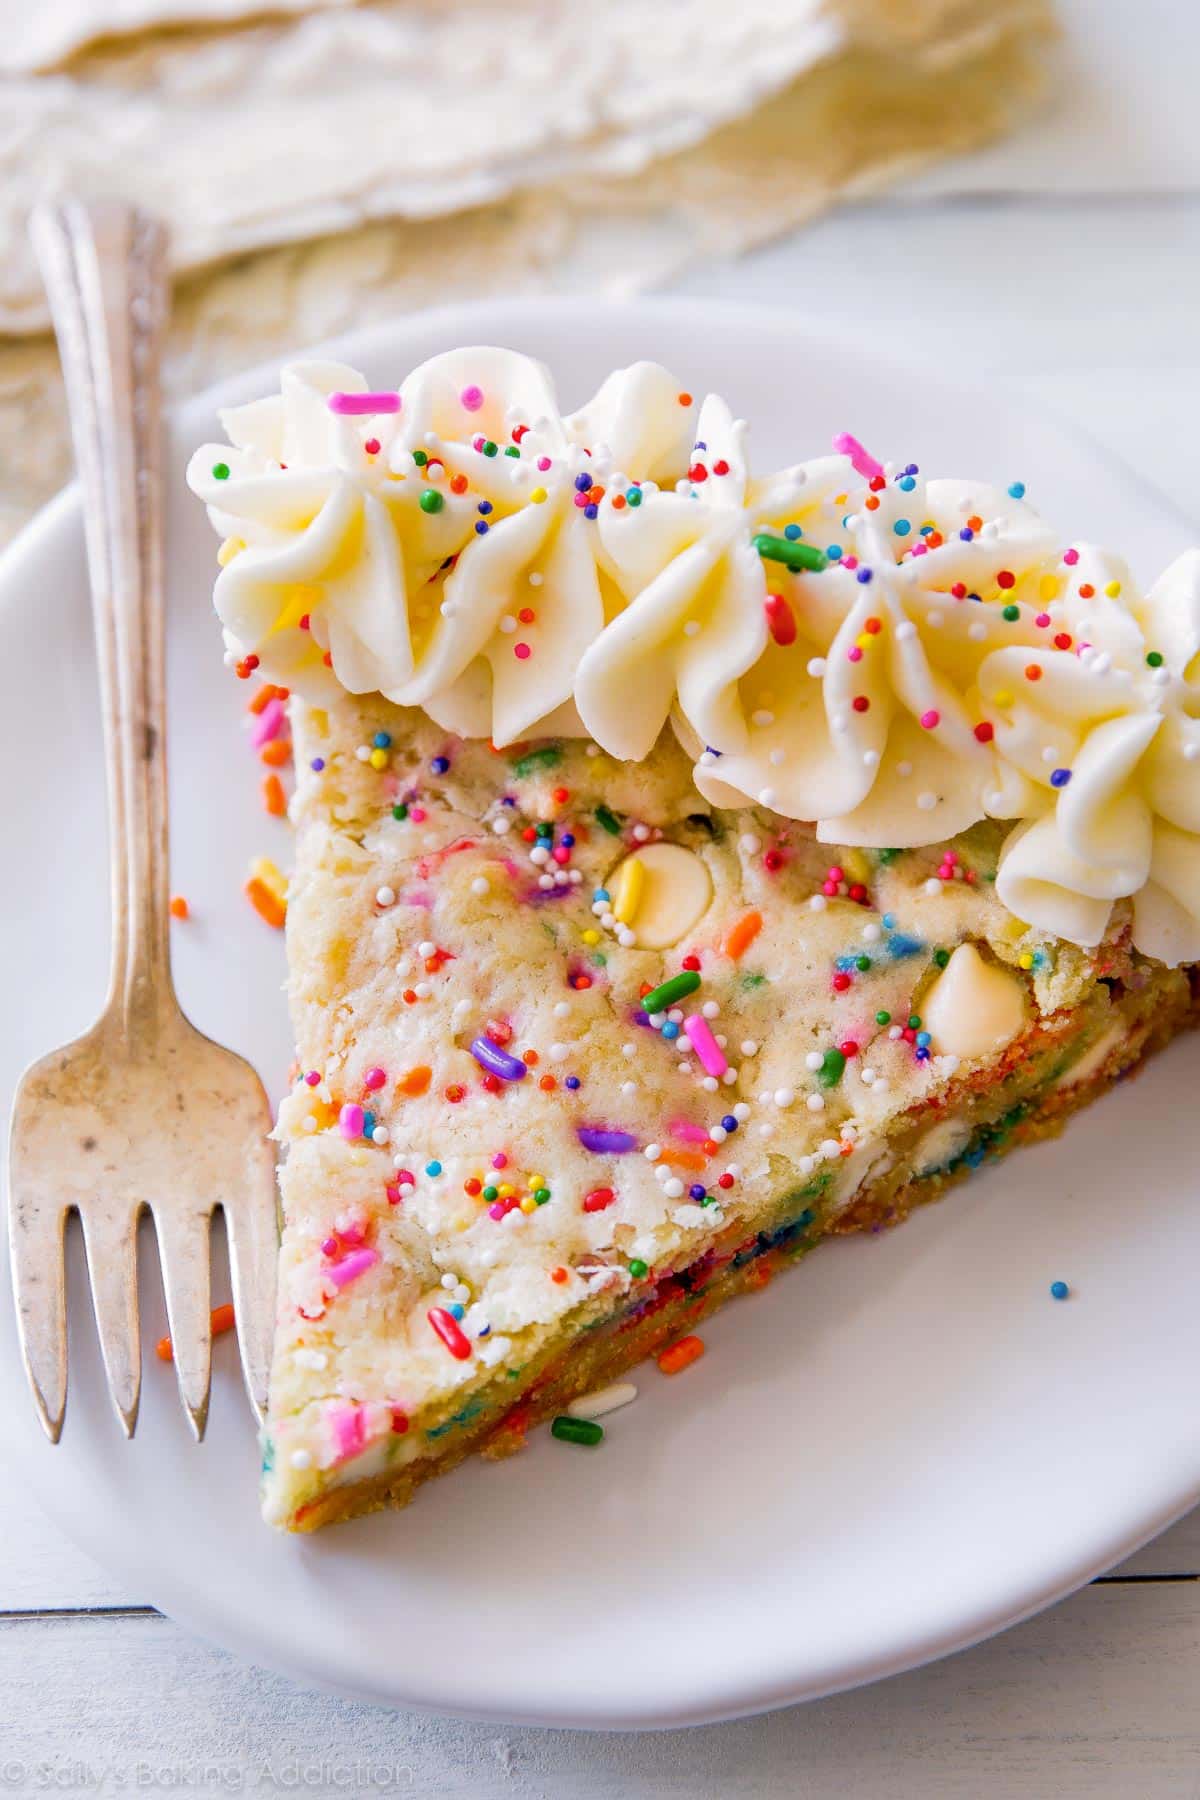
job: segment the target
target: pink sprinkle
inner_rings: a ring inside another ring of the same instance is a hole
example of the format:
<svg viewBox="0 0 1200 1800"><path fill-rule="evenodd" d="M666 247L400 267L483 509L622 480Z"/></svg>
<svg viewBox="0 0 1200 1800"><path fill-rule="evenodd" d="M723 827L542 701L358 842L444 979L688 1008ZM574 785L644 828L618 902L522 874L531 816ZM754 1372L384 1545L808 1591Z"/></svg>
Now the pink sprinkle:
<svg viewBox="0 0 1200 1800"><path fill-rule="evenodd" d="M518 642L514 647L514 654L518 660L527 660L531 654L531 649L529 645L523 642Z"/></svg>
<svg viewBox="0 0 1200 1800"><path fill-rule="evenodd" d="M861 646L853 645L847 652L847 658L852 662L857 662L862 660L863 652Z"/></svg>
<svg viewBox="0 0 1200 1800"><path fill-rule="evenodd" d="M931 709L920 715L920 725L927 730L934 730L940 722L940 715L937 710Z"/></svg>
<svg viewBox="0 0 1200 1800"><path fill-rule="evenodd" d="M708 1133L705 1128L683 1120L671 1120L669 1128L671 1135L683 1141L701 1143L707 1140Z"/></svg>
<svg viewBox="0 0 1200 1800"><path fill-rule="evenodd" d="M350 1406L338 1404L330 1413L330 1424L339 1450L339 1460L345 1460L360 1453L366 1446L365 1410L360 1405Z"/></svg>
<svg viewBox="0 0 1200 1800"><path fill-rule="evenodd" d="M724 1075L728 1067L727 1061L712 1032L711 1028L702 1015L692 1015L685 1020L685 1030L691 1046L708 1074L718 1078Z"/></svg>
<svg viewBox="0 0 1200 1800"><path fill-rule="evenodd" d="M385 1070L378 1067L374 1067L367 1071L364 1080L364 1086L369 1090L375 1090L380 1088L384 1085L386 1078Z"/></svg>
<svg viewBox="0 0 1200 1800"><path fill-rule="evenodd" d="M492 1159L492 1165L494 1169L501 1170L507 1167L508 1161L507 1155L502 1152L497 1152Z"/></svg>
<svg viewBox="0 0 1200 1800"><path fill-rule="evenodd" d="M336 415L351 416L396 413L400 411L402 402L399 393L392 391L382 391L358 393L335 391L329 395L327 401L328 409Z"/></svg>
<svg viewBox="0 0 1200 1800"><path fill-rule="evenodd" d="M339 1247L339 1242L336 1236L331 1236L322 1241L321 1247L322 1254L331 1258L336 1255Z"/></svg>
<svg viewBox="0 0 1200 1800"><path fill-rule="evenodd" d="M577 491L574 496L574 503L577 508L584 509L589 503L587 493Z"/></svg>
<svg viewBox="0 0 1200 1800"><path fill-rule="evenodd" d="M1077 550L1072 548L1063 553L1063 562L1069 566L1074 566L1079 561L1079 554Z"/></svg>
<svg viewBox="0 0 1200 1800"><path fill-rule="evenodd" d="M483 391L478 385L469 385L461 391L460 400L463 407L470 412L477 412L483 407L485 397Z"/></svg>
<svg viewBox="0 0 1200 1800"><path fill-rule="evenodd" d="M409 819L415 823L419 823L424 822L427 816L426 810L419 806L412 806L409 811Z"/></svg>
<svg viewBox="0 0 1200 1800"><path fill-rule="evenodd" d="M305 1081L311 1088L319 1085L321 1080L320 1072L311 1069L304 1077Z"/></svg>
<svg viewBox="0 0 1200 1800"><path fill-rule="evenodd" d="M326 1276L340 1289L359 1277L380 1260L380 1255L377 1249L366 1247L353 1251L325 1269Z"/></svg>
<svg viewBox="0 0 1200 1800"><path fill-rule="evenodd" d="M867 480L881 478L885 475L883 466L869 454L857 439L848 433L840 433L833 438L832 446L835 451L849 457L855 470Z"/></svg>
<svg viewBox="0 0 1200 1800"><path fill-rule="evenodd" d="M548 470L552 465L551 457L543 456L537 460L537 467L539 471L544 472Z"/></svg>
<svg viewBox="0 0 1200 1800"><path fill-rule="evenodd" d="M399 1184L386 1184L385 1190L386 1196L389 1204L395 1206L400 1205L403 1197L400 1192Z"/></svg>
<svg viewBox="0 0 1200 1800"><path fill-rule="evenodd" d="M273 696L266 704L255 720L251 734L254 747L258 748L277 737L283 729L286 722L286 714L282 702Z"/></svg>
<svg viewBox="0 0 1200 1800"><path fill-rule="evenodd" d="M355 1140L362 1136L364 1123L364 1110L359 1104L349 1103L342 1107L339 1116L339 1125L342 1135L349 1140Z"/></svg>
<svg viewBox="0 0 1200 1800"><path fill-rule="evenodd" d="M408 1185L415 1186L415 1177L412 1171L405 1169L401 1169L396 1172L396 1182L398 1186Z"/></svg>
<svg viewBox="0 0 1200 1800"><path fill-rule="evenodd" d="M571 850L562 846L557 846L552 853L554 861L561 866L564 866L570 862Z"/></svg>
<svg viewBox="0 0 1200 1800"><path fill-rule="evenodd" d="M841 560L841 566L846 569L852 571L858 568L858 558L853 555L846 555Z"/></svg>

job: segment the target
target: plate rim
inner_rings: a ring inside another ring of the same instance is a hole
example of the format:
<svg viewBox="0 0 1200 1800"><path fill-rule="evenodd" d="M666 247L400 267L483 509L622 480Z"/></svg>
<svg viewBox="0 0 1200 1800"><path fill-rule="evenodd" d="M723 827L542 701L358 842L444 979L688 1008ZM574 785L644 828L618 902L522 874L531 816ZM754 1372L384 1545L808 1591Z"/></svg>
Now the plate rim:
<svg viewBox="0 0 1200 1800"><path fill-rule="evenodd" d="M1156 1537L1200 1501L1200 1458L1192 1480L1162 1501L1149 1520L1143 1508L1120 1520L1067 1570L1039 1571L1009 1601L984 1605L962 1617L955 1630L937 1629L828 1677L799 1680L785 1671L770 1686L752 1677L753 1693L731 1676L722 1696L706 1692L692 1706L671 1708L631 1693L621 1708L606 1704L589 1711L582 1698L568 1711L463 1704L437 1687L416 1699L355 1683L347 1684L306 1654L284 1655L273 1637L257 1642L217 1601L210 1615L186 1591L169 1599L169 1616L198 1637L254 1662L265 1662L303 1684L383 1706L511 1725L594 1730L663 1730L746 1717L866 1685L956 1654L1053 1606ZM545 317L579 319L579 300L567 297L514 295L445 305L359 327L294 353L268 358L172 402L165 421L188 434L187 420L206 407L215 424L215 411L270 383L285 363L307 357L365 361L389 353L414 333L441 333L464 342L502 341L517 325L529 332ZM782 335L862 357L863 345L819 319L768 302L659 295L639 299L587 301L588 317L603 316L606 330L635 336L637 319L704 321L734 332L763 326ZM21 602L21 569L81 532L79 486L72 482L38 509L0 556L0 619ZM1174 501L1109 447L1039 401L1032 411L1142 494L1189 533L1197 529ZM131 1558L106 1547L102 1525L90 1536L46 1495L52 1484L32 1473L37 1457L19 1461L13 1473L57 1525L101 1564L137 1580ZM924 373L920 362L870 345L869 360L899 373ZM991 382L939 372L940 381L961 393L997 398ZM10 1355L14 1354L10 1300L5 1306Z"/></svg>

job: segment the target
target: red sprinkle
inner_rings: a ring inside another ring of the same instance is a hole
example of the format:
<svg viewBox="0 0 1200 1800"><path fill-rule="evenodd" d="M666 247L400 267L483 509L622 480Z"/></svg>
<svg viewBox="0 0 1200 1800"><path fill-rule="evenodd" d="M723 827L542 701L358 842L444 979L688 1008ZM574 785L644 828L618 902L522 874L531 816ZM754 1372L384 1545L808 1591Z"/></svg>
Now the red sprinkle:
<svg viewBox="0 0 1200 1800"><path fill-rule="evenodd" d="M439 1306L428 1310L428 1319L433 1329L453 1356L460 1360L468 1360L471 1355L471 1345L457 1322L449 1311Z"/></svg>
<svg viewBox="0 0 1200 1800"><path fill-rule="evenodd" d="M585 1197L583 1203L583 1211L593 1213L604 1210L613 1203L616 1197L614 1191L609 1187L599 1187L590 1191Z"/></svg>
<svg viewBox="0 0 1200 1800"><path fill-rule="evenodd" d="M795 641L797 634L796 622L791 608L786 598L779 594L769 594L764 603L764 610L771 635L776 644L782 647L787 647Z"/></svg>

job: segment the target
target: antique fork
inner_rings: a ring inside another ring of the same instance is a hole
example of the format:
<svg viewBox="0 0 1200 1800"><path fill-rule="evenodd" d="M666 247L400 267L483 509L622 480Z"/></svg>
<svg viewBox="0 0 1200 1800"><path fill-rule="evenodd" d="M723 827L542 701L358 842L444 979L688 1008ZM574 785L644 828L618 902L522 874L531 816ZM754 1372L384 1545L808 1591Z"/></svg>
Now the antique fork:
<svg viewBox="0 0 1200 1800"><path fill-rule="evenodd" d="M21 1080L14 1103L10 1143L9 1233L20 1341L38 1412L52 1442L60 1437L68 1387L64 1233L72 1209L81 1219L99 1341L111 1396L127 1435L137 1426L141 1372L136 1243L141 1214L153 1215L180 1394L197 1439L206 1427L211 1373L210 1226L215 1207L224 1211L243 1373L259 1416L265 1399L273 1308L277 1234L270 1110L264 1087L248 1063L195 1030L178 1007L170 972L159 359L166 311L165 234L158 222L122 204L67 202L38 210L31 225L58 335L82 492L106 753L111 870L112 958L108 995L101 1017L86 1035L32 1064Z"/></svg>

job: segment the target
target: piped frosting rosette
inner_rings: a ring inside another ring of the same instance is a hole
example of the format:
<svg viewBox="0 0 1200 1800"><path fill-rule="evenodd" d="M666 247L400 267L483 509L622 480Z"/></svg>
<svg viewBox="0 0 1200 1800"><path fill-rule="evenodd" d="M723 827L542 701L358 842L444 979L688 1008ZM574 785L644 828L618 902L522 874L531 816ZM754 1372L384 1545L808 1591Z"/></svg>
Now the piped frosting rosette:
<svg viewBox="0 0 1200 1800"><path fill-rule="evenodd" d="M1191 551L1176 561L1143 599L1122 562L1104 551L1080 545L1061 564L1064 598L1055 611L1055 649L999 650L986 657L979 674L980 699L993 725L1007 786L988 801L997 816L1023 818L1004 844L996 880L997 895L1012 912L1041 929L1088 947L1102 940L1116 900L1132 898L1132 939L1138 949L1171 965L1200 959L1200 552Z"/></svg>
<svg viewBox="0 0 1200 1800"><path fill-rule="evenodd" d="M508 742L528 733L579 730L570 695L581 653L622 600L612 585L593 524L606 485L671 478L685 467L691 436L691 404L665 369L644 362L610 376L587 407L563 419L548 372L539 363L503 349L455 351L422 365L397 393L369 395L363 376L337 364L303 364L284 371L281 395L221 415L233 447L205 446L193 456L187 476L225 540L214 602L237 654L255 653L264 673L318 699L342 687L422 707L449 730Z"/></svg>

